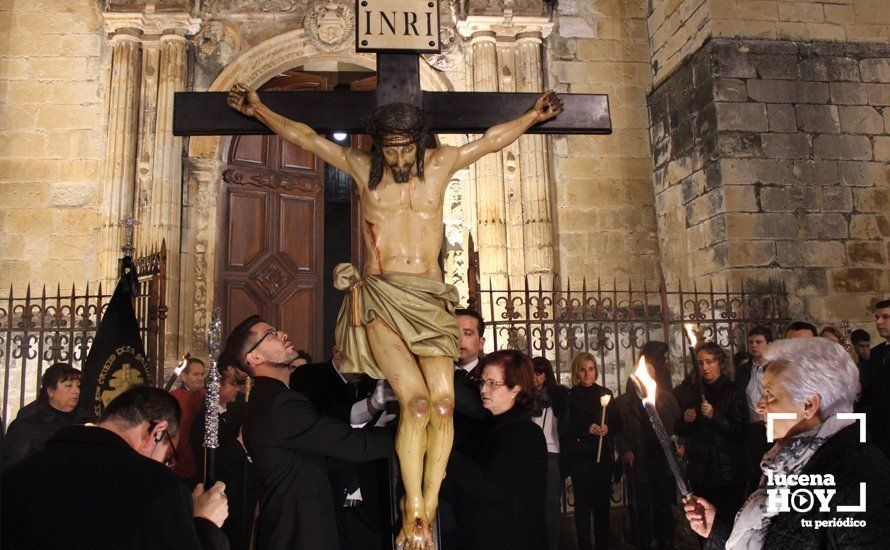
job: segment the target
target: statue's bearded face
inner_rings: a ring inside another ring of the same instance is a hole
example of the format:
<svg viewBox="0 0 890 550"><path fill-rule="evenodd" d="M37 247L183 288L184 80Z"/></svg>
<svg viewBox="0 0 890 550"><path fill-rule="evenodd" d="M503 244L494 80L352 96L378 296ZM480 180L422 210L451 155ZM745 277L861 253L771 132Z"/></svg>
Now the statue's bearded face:
<svg viewBox="0 0 890 550"><path fill-rule="evenodd" d="M388 144L382 148L383 157L387 166L390 170L396 183L407 183L410 177L417 160L417 145L407 137L403 136L387 136L386 140ZM405 144L397 144L404 139Z"/></svg>

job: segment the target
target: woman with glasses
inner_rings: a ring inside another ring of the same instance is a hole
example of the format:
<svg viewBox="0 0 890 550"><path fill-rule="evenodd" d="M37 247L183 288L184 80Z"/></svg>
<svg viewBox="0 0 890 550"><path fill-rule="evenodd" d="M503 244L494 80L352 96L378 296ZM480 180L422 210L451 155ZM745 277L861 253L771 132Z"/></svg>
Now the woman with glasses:
<svg viewBox="0 0 890 550"><path fill-rule="evenodd" d="M531 360L520 351L502 350L486 355L478 364L482 373L479 383L483 405L492 415L470 436L456 446L451 455L443 488L443 497L453 504L457 526L457 541L445 541L446 546L469 550L539 550L547 547L544 518L544 503L546 490L547 448L542 430L532 422L530 416L534 400L534 376Z"/></svg>
<svg viewBox="0 0 890 550"><path fill-rule="evenodd" d="M568 388L557 383L551 362L544 357L533 357L535 398L532 419L543 430L548 452L547 486L545 504L545 515L548 546L550 550L558 550L561 518L561 498L564 478L561 474L559 436L558 432L559 420L563 412Z"/></svg>
<svg viewBox="0 0 890 550"><path fill-rule="evenodd" d="M591 538L591 513L593 518L596 549L609 549L609 515L611 491L611 479L614 465L612 436L620 429L620 419L614 407L608 409L608 417L604 417L601 397L607 396L611 400L613 392L596 383L598 372L596 360L592 354L583 352L575 356L572 362L572 375L576 385L569 389L565 416L560 423L562 447L568 472L572 479L576 533L580 550L591 550L593 546ZM601 437L603 442L598 461L599 444Z"/></svg>

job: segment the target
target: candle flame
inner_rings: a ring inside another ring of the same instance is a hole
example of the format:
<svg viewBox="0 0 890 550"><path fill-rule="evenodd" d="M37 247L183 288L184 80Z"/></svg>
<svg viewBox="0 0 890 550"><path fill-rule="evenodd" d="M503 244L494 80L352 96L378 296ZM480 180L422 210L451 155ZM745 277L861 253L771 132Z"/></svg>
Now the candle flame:
<svg viewBox="0 0 890 550"><path fill-rule="evenodd" d="M641 356L636 368L632 376L637 386L641 389L643 394L641 397L643 402L655 405L655 398L657 385L655 381L649 374L644 356Z"/></svg>
<svg viewBox="0 0 890 550"><path fill-rule="evenodd" d="M174 372L175 376L179 376L186 366L190 358L190 354L186 353L182 358L178 366Z"/></svg>
<svg viewBox="0 0 890 550"><path fill-rule="evenodd" d="M684 326L687 336L690 342L690 346L694 348L696 347L698 342L697 337L695 333L695 326L691 323L685 323Z"/></svg>
<svg viewBox="0 0 890 550"><path fill-rule="evenodd" d="M602 395L600 398L600 402L602 407L605 407L610 403L611 399L611 395L605 394L607 395Z"/></svg>

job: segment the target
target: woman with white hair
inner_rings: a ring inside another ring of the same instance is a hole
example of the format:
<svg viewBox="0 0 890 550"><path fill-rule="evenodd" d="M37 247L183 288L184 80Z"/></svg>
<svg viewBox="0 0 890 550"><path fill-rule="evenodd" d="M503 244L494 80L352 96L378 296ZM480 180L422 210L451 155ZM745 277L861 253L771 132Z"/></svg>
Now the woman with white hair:
<svg viewBox="0 0 890 550"><path fill-rule="evenodd" d="M851 413L859 387L858 372L849 354L838 344L825 339L814 338L799 340L781 340L771 344L764 355L767 365L764 377L764 391L757 405L758 412L768 415L782 412L788 417L772 421L775 444L764 456L760 464L763 472L759 489L749 497L732 526L715 519L716 509L709 501L699 498L685 505L686 516L693 530L707 540L706 547L731 549L792 548L887 548L890 536L890 462L873 444L860 442L860 428L853 419L839 417L837 413ZM838 511L838 506L859 506L864 499L864 511ZM801 489L805 497L792 499L789 494ZM782 495L789 495L785 507ZM864 484L864 496L860 491L860 484Z"/></svg>

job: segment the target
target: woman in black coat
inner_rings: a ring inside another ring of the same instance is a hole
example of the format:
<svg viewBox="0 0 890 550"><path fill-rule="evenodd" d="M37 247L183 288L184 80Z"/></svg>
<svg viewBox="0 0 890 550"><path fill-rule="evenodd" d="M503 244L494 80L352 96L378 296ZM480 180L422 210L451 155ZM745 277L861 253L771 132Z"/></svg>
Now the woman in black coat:
<svg viewBox="0 0 890 550"><path fill-rule="evenodd" d="M768 365L764 375L764 391L756 407L760 414L790 413L791 418L772 421L775 444L761 459L762 476L759 489L751 494L734 521L724 521L715 503L701 497L686 505L686 515L693 530L707 540L706 548L787 550L800 548L845 549L886 549L890 533L890 462L873 443L861 442L859 421L838 414L852 412L859 386L858 371L850 356L840 345L823 338L778 340L771 344L764 355ZM809 507L799 499L785 508L771 504L770 493L814 490L833 491L825 512L821 503ZM854 513L838 510L844 506L863 507ZM797 482L806 476L808 482Z"/></svg>
<svg viewBox="0 0 890 550"><path fill-rule="evenodd" d="M535 397L532 419L542 430L544 434L548 452L547 486L545 504L545 515L548 546L549 550L558 550L561 521L561 499L564 483L561 471L559 432L559 420L563 415L568 388L557 383L551 362L544 357L533 357Z"/></svg>
<svg viewBox="0 0 890 550"><path fill-rule="evenodd" d="M81 371L66 363L55 363L46 370L41 379L41 388L36 400L19 410L16 418L10 425L3 443L2 463L4 470L11 465L37 452L60 428L75 424L83 424L93 419L89 413L78 406Z"/></svg>
<svg viewBox="0 0 890 550"><path fill-rule="evenodd" d="M706 342L696 348L696 357L702 382L701 386L691 377L678 388L676 395L682 414L676 433L686 439L686 457L688 461L688 474L694 493L716 504L726 520L730 521L742 504L747 473L745 440L748 432L748 415L745 396L728 376L728 359L725 351L716 343Z"/></svg>
<svg viewBox="0 0 890 550"><path fill-rule="evenodd" d="M576 531L580 550L589 550L593 548L590 529L591 513L593 518L596 547L600 549L609 548L609 512L611 504L611 480L614 469L613 436L620 428L620 419L615 408L611 406L604 423L602 402L604 397L612 398L612 392L596 383L598 371L595 359L590 353L583 352L575 356L572 362L572 375L577 384L568 391L566 412L560 424L561 446L568 472L571 477L575 503L574 510ZM597 452L601 435L603 439L601 457L597 462Z"/></svg>
<svg viewBox="0 0 890 550"><path fill-rule="evenodd" d="M544 436L540 428L531 421L530 412L533 402L533 369L530 359L519 351L503 350L486 355L481 361L480 391L484 407L492 413L491 417L454 449L449 461L442 496L449 500L454 508L458 534L457 547L466 550L539 550L546 548L544 514L547 464L547 450Z"/></svg>

